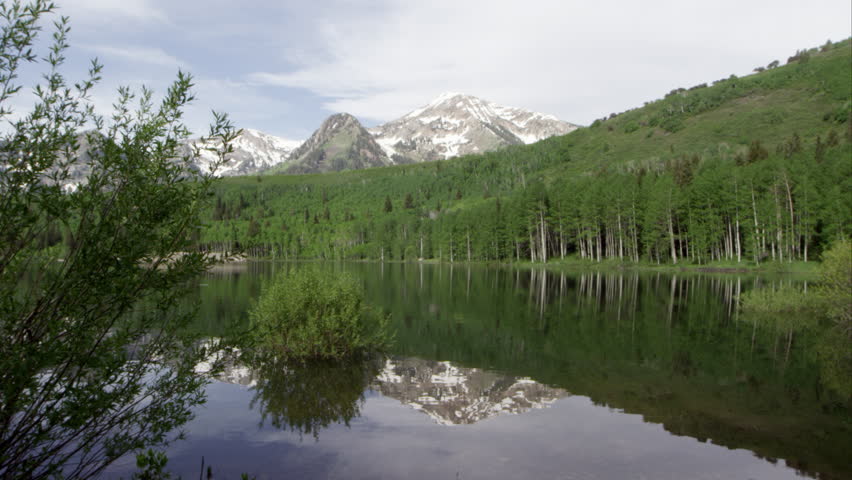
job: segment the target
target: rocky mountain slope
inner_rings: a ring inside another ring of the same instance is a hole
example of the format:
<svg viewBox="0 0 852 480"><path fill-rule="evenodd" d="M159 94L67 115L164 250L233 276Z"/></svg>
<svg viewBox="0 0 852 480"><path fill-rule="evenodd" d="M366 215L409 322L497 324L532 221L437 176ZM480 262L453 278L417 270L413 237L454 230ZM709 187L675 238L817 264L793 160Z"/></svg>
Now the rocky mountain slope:
<svg viewBox="0 0 852 480"><path fill-rule="evenodd" d="M445 93L427 105L412 112L401 118L376 127L369 130L394 163L408 163L444 159L460 155L490 151L507 145L532 143L551 136L565 134L579 127L551 116L496 104L473 96L456 93Z"/></svg>
<svg viewBox="0 0 852 480"><path fill-rule="evenodd" d="M317 131L297 149L292 152L287 162L270 170L270 173L287 173L292 174L315 173L358 169L390 165L390 160L376 141L354 116L344 113L333 115L326 119Z"/></svg>

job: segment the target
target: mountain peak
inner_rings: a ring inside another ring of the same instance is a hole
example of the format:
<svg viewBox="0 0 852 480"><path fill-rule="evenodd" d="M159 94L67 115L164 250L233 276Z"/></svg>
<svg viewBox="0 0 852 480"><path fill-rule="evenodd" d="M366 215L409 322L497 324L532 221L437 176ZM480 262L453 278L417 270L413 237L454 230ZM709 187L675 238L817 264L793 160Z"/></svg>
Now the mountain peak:
<svg viewBox="0 0 852 480"><path fill-rule="evenodd" d="M480 100L473 96L457 92L448 91L440 94L427 104L405 115L403 118L413 118L421 115L428 110L447 105L468 99Z"/></svg>
<svg viewBox="0 0 852 480"><path fill-rule="evenodd" d="M336 129L340 128L360 126L360 122L352 115L348 113L336 113L326 118L322 123L319 129L319 131L330 129Z"/></svg>
<svg viewBox="0 0 852 480"><path fill-rule="evenodd" d="M313 173L366 168L387 165L391 163L381 147L353 115L346 113L337 113L328 117L309 139L291 154L290 159L283 169L276 169L287 173Z"/></svg>
<svg viewBox="0 0 852 480"><path fill-rule="evenodd" d="M343 120L344 121L357 121L356 117L350 114L345 112L336 113L329 116L323 123L327 123L330 122Z"/></svg>
<svg viewBox="0 0 852 480"><path fill-rule="evenodd" d="M458 92L447 91L442 93L433 100L429 105L439 105L450 101L458 97L465 98L475 98L473 96Z"/></svg>
<svg viewBox="0 0 852 480"><path fill-rule="evenodd" d="M449 158L454 156L483 152L515 144L529 144L554 135L566 134L578 126L559 120L555 117L518 108L503 106L474 96L456 92L444 92L428 104L409 113L403 117L370 130L387 155L396 162L417 162Z"/></svg>

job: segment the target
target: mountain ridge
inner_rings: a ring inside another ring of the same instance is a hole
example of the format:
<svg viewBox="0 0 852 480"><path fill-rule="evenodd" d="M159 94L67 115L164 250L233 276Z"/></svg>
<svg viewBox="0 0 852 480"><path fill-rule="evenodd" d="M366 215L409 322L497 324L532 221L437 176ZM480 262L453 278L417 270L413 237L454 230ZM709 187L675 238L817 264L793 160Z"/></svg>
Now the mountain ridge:
<svg viewBox="0 0 852 480"><path fill-rule="evenodd" d="M310 138L304 141L289 140L252 129L245 129L234 144L235 150L231 161L220 170L219 175L226 176L265 174L294 174L317 173L440 160L472 153L483 153L511 145L529 144L554 135L560 135L575 130L578 126L558 119L554 116L501 105L466 94L447 92L418 108L399 118L367 129L353 116L347 113L337 113L327 117ZM196 163L199 170L206 171L216 158L211 152L203 152ZM331 132L337 128L344 129L339 132Z"/></svg>

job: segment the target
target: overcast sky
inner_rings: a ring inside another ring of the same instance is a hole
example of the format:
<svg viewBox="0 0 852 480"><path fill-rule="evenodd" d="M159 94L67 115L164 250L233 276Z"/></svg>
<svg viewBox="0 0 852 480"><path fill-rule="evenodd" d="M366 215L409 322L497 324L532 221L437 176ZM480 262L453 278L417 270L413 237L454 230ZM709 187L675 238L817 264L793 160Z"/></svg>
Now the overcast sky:
<svg viewBox="0 0 852 480"><path fill-rule="evenodd" d="M587 125L601 116L639 106L673 89L716 80L733 74L744 75L776 58L783 63L795 50L845 38L852 34L852 2L848 0L581 1L569 0L330 0L326 1L284 0L59 0L61 13L71 17L69 68L77 72L95 55L105 64L104 80L94 96L99 108L108 110L118 85L148 85L162 92L180 67L196 76L198 101L188 113L189 125L198 132L208 123L211 108L229 112L238 125L293 139L304 139L331 113L349 111L369 126L399 117L446 91L464 92L502 104L553 114L566 121Z"/></svg>

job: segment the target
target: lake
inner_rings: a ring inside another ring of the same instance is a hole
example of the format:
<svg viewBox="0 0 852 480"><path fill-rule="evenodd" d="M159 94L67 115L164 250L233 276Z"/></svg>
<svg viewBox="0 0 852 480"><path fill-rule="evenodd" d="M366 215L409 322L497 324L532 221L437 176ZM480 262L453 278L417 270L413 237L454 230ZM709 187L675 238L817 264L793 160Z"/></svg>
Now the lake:
<svg viewBox="0 0 852 480"><path fill-rule="evenodd" d="M456 265L347 263L319 265L349 274L362 282L370 305L390 316L396 340L387 355L341 365L329 364L300 369L284 365L231 365L208 388L208 402L186 428L187 438L169 449L169 469L189 479L199 474L202 458L217 478L238 478L241 471L260 478L569 479L763 479L852 477L852 424L847 406L834 400L821 381L812 332L779 332L741 317L736 308L737 297L746 290L787 283L806 288L803 280L778 277L693 274L554 272L538 270ZM197 293L202 306L196 327L212 338L223 336L231 322L245 322L248 309L274 274L302 268L305 264L252 262L222 267L203 278ZM127 476L134 468L130 458L111 466L105 477Z"/></svg>

